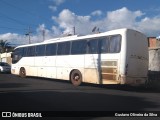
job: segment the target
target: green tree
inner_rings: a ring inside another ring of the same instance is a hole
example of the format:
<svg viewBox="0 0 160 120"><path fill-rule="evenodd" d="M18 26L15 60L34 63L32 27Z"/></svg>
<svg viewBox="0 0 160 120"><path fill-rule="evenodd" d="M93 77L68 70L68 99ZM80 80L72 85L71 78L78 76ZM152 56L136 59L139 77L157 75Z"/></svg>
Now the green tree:
<svg viewBox="0 0 160 120"><path fill-rule="evenodd" d="M6 41L8 40L0 40L0 53L6 52L7 48L11 47L9 46L9 42Z"/></svg>

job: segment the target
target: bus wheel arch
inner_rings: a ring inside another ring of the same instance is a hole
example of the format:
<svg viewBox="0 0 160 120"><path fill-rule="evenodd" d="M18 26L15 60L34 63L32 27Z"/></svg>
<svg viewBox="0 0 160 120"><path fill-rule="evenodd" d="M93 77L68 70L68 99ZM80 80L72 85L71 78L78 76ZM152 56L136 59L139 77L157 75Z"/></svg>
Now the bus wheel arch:
<svg viewBox="0 0 160 120"><path fill-rule="evenodd" d="M76 69L73 69L70 73L70 79L71 83L75 86L79 86L82 82L82 75L80 71Z"/></svg>
<svg viewBox="0 0 160 120"><path fill-rule="evenodd" d="M19 72L19 76L23 78L27 77L26 76L26 71L24 67L21 67Z"/></svg>

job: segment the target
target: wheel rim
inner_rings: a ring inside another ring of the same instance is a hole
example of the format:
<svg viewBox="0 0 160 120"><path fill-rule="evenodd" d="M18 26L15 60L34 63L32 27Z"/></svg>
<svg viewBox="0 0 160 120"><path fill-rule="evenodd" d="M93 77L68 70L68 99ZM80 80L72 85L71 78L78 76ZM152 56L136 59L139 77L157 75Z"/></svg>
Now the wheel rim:
<svg viewBox="0 0 160 120"><path fill-rule="evenodd" d="M22 70L21 73L23 77L25 74L25 70Z"/></svg>
<svg viewBox="0 0 160 120"><path fill-rule="evenodd" d="M82 76L80 71L79 70L76 70L72 71L70 79L73 85L75 86L79 86L82 82Z"/></svg>
<svg viewBox="0 0 160 120"><path fill-rule="evenodd" d="M26 69L21 69L20 77L21 75L21 77L25 77L25 73L26 75L25 70Z"/></svg>
<svg viewBox="0 0 160 120"><path fill-rule="evenodd" d="M73 80L75 81L79 81L80 79L80 75L76 73L75 75L74 73Z"/></svg>

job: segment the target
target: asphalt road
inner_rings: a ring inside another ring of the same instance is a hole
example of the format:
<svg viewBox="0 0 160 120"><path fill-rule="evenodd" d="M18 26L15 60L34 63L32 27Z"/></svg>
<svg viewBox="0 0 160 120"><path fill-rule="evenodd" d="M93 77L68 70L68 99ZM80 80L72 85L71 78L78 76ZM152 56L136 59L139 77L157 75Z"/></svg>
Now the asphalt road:
<svg viewBox="0 0 160 120"><path fill-rule="evenodd" d="M39 78L32 77L22 78L9 74L0 74L0 111L160 111L160 90L156 89L147 89L134 87L118 86L105 86L89 84L83 84L77 87L73 86L70 82L51 79Z"/></svg>

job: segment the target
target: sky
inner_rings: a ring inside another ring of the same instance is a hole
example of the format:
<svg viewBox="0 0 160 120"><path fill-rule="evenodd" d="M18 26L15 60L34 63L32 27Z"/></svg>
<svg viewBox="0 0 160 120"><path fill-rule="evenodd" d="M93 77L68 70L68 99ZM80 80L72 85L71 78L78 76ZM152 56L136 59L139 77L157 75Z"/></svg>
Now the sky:
<svg viewBox="0 0 160 120"><path fill-rule="evenodd" d="M0 40L7 40L10 44L15 46L23 44L29 44L29 38L26 34L30 33L31 43L41 42L45 39L49 39L64 35L65 34L73 34L73 27L75 27L76 34L85 35L92 34L92 29L95 27L99 28L99 32L103 32L115 29L126 28L134 29L143 33L149 37L156 37L160 35L160 0L0 0Z"/></svg>

